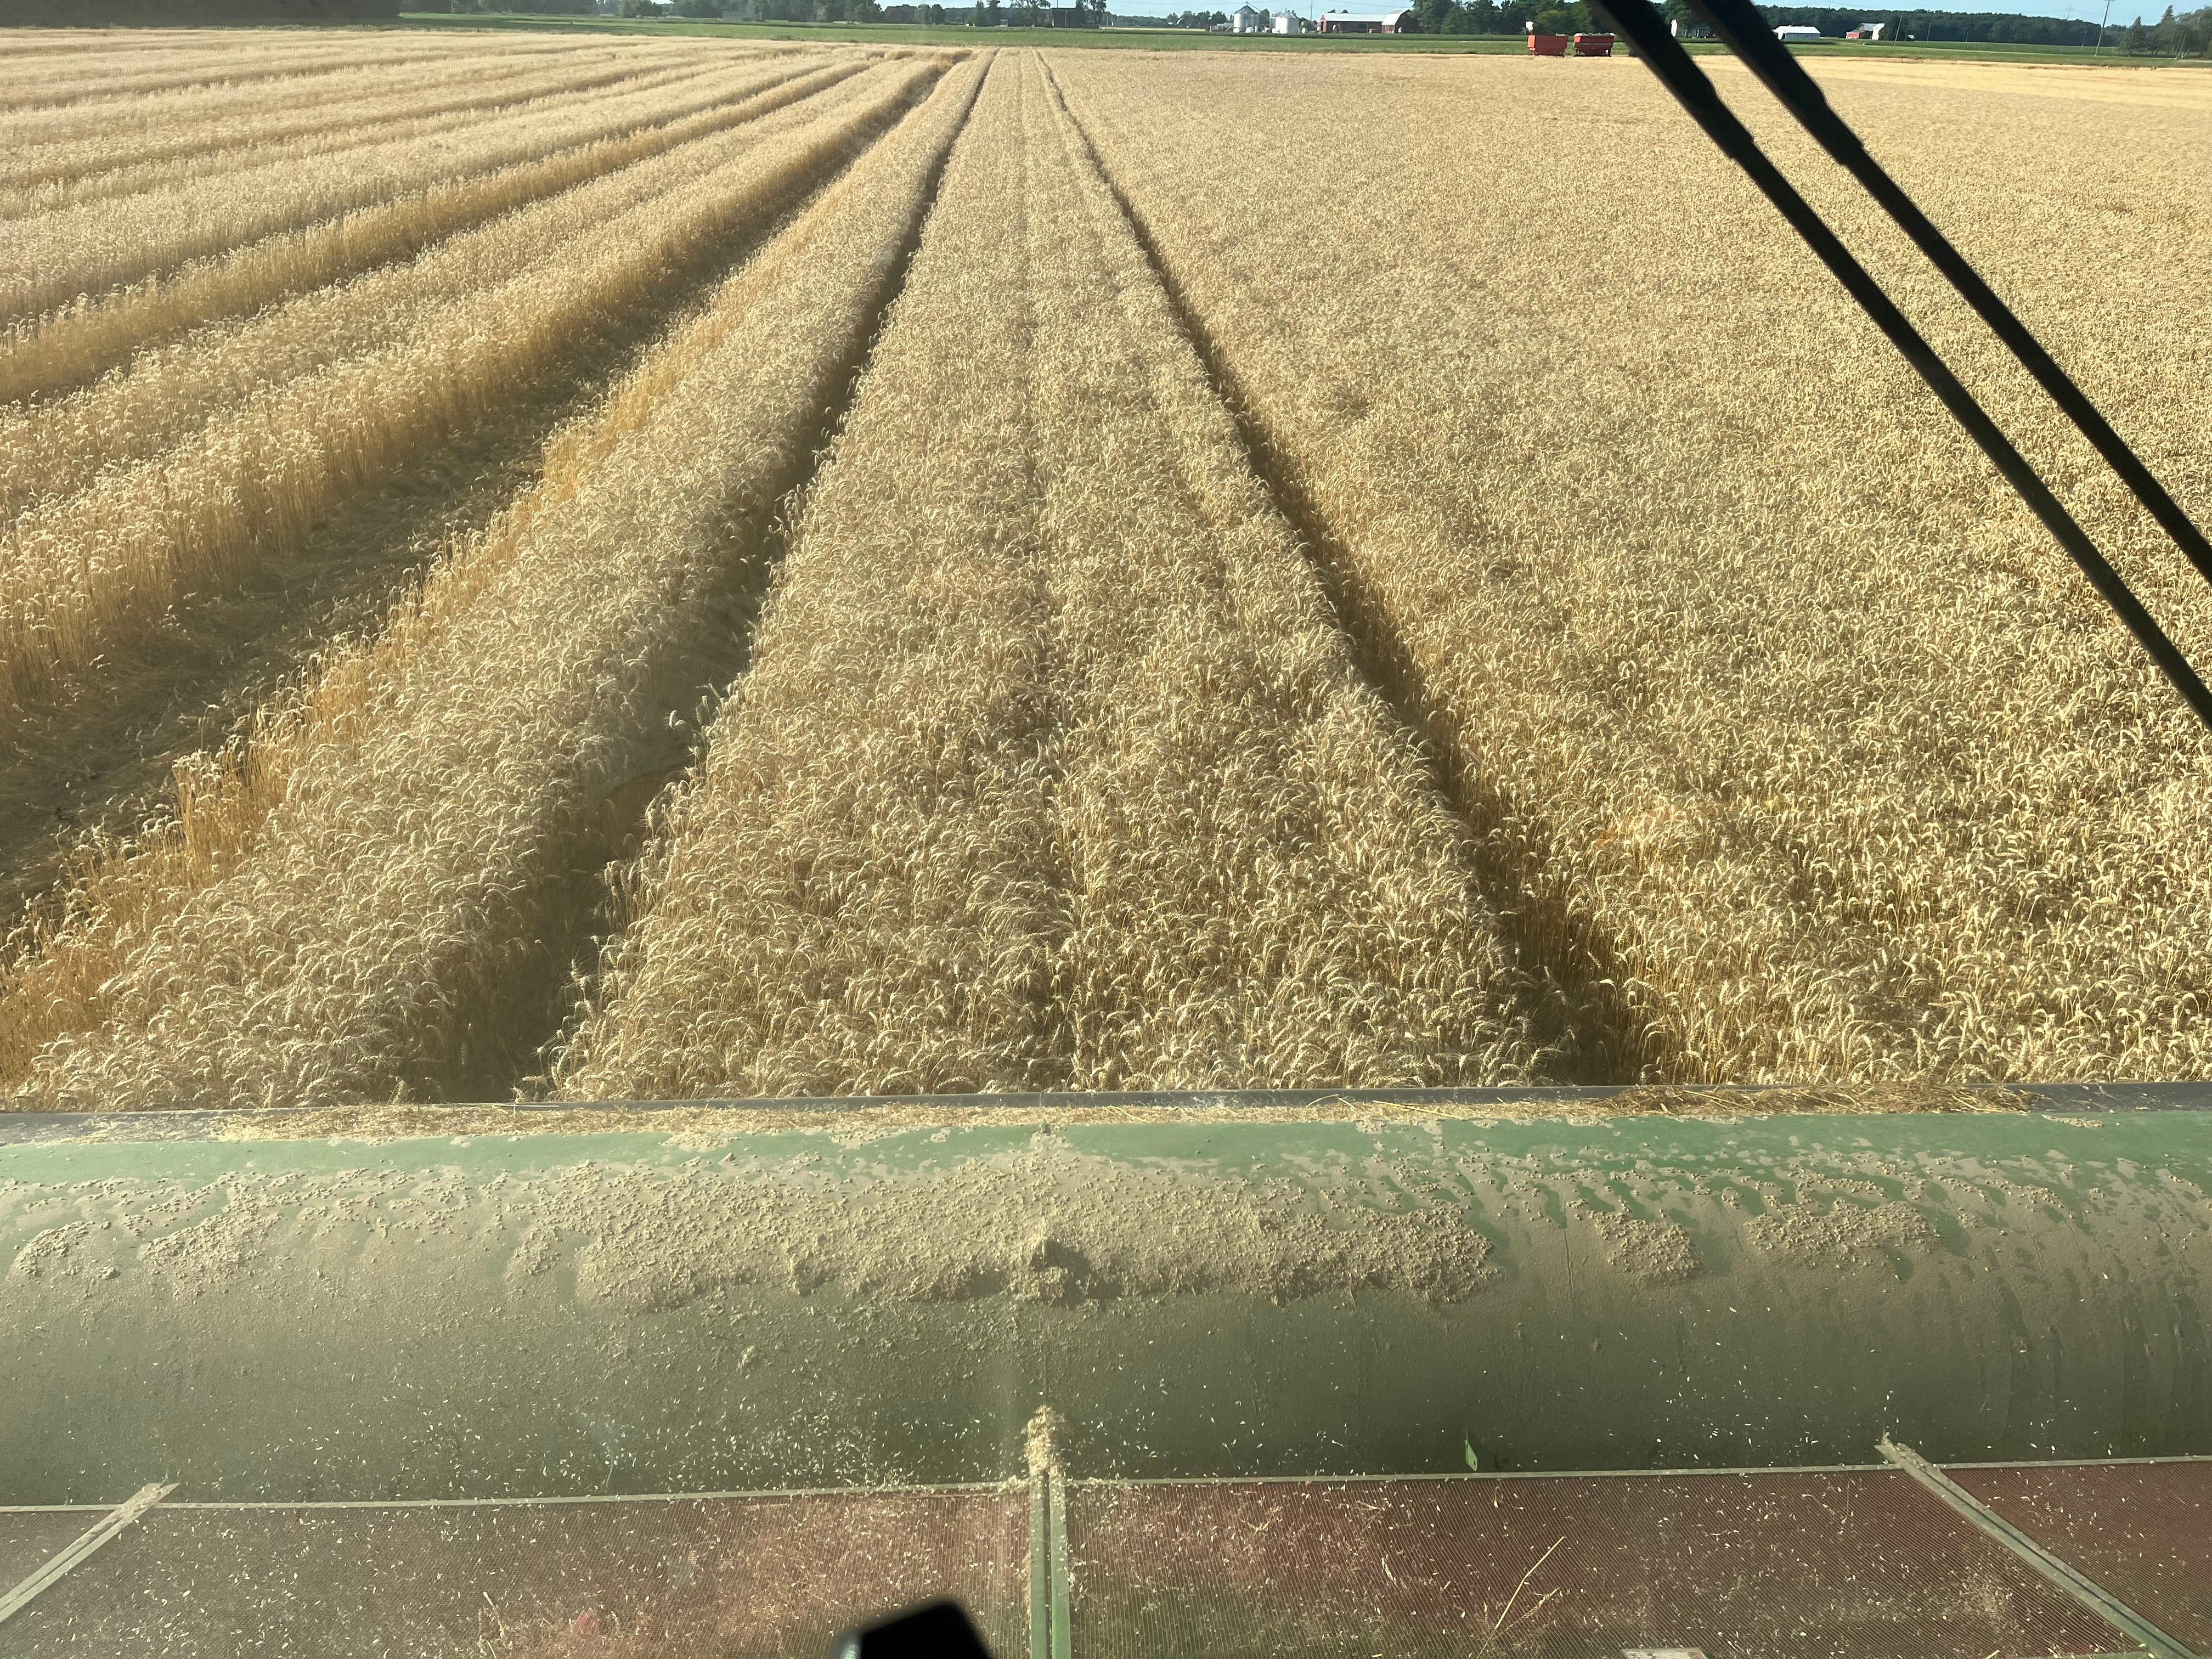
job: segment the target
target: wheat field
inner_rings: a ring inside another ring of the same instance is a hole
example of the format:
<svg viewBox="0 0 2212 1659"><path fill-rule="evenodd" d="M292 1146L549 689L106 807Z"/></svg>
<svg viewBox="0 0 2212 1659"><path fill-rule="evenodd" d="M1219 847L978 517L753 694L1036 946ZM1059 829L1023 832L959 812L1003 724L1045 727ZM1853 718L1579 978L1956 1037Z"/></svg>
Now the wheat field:
<svg viewBox="0 0 2212 1659"><path fill-rule="evenodd" d="M0 961L0 1093L21 1105L106 1108L1357 1085L2187 1079L2212 1076L2212 743L1935 401L1635 62L872 48L580 35L0 36L0 864L16 917ZM2182 73L1822 61L1829 94L2200 519L2212 516L2212 190L2196 152L2212 83ZM2212 596L1929 272L1729 64L1709 59L1724 93L1943 349L2196 659L2212 662ZM1590 133L1637 167L1595 167Z"/></svg>

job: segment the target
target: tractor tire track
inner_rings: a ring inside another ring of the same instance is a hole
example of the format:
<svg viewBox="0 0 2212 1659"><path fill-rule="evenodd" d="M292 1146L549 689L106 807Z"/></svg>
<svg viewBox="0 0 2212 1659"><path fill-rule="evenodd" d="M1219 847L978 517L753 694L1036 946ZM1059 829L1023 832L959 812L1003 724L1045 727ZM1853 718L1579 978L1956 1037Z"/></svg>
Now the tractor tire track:
<svg viewBox="0 0 2212 1659"><path fill-rule="evenodd" d="M545 1096L550 1086L542 1065L574 1018L571 988L586 983L602 956L619 944L638 861L660 813L696 769L708 725L748 668L762 605L784 562L809 490L832 455L896 302L905 289L939 197L948 162L966 129L983 82L977 76L951 132L928 167L910 222L885 274L866 302L870 319L856 347L827 379L831 387L795 450L799 463L777 474L768 493L775 504L758 535L759 550L753 558L729 561L712 602L723 624L684 650L677 679L659 698L662 712L653 743L630 756L630 777L603 801L599 833L602 856L586 868L587 883L573 888L562 931L565 944L550 989L559 997L538 1025L530 1071L502 1079L492 1097Z"/></svg>
<svg viewBox="0 0 2212 1659"><path fill-rule="evenodd" d="M1569 1030L1543 1033L1560 1052L1562 1081L1590 1084L1636 1081L1658 1069L1672 1044L1656 1013L1638 996L1625 955L1568 890L1549 854L1547 829L1529 818L1476 764L1448 707L1432 690L1422 667L1392 628L1350 544L1333 528L1288 447L1277 441L1168 261L1142 213L1107 167L1087 123L1046 65L1046 81L1079 135L1086 160L1116 204L1236 428L1255 473L1304 546L1364 676L1417 742L1440 793L1471 833L1480 878L1524 966L1551 979L1568 1010Z"/></svg>

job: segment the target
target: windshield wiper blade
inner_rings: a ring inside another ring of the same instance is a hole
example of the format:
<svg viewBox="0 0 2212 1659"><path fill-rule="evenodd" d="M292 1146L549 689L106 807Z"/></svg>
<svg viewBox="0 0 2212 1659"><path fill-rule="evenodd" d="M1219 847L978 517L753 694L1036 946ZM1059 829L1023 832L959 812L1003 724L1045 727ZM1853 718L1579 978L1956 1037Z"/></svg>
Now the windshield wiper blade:
<svg viewBox="0 0 2212 1659"><path fill-rule="evenodd" d="M1674 38L1650 0L1591 0L1725 155L1736 162L1913 368L2061 545L2207 728L2212 731L2212 691L2039 475L1876 281L1773 163Z"/></svg>
<svg viewBox="0 0 2212 1659"><path fill-rule="evenodd" d="M2212 583L2212 544L2036 337L1867 149L1853 129L1833 111L1818 84L1768 27L1751 0L1686 0L1688 3L1834 160L1853 175L1938 270L2075 424L2208 581Z"/></svg>

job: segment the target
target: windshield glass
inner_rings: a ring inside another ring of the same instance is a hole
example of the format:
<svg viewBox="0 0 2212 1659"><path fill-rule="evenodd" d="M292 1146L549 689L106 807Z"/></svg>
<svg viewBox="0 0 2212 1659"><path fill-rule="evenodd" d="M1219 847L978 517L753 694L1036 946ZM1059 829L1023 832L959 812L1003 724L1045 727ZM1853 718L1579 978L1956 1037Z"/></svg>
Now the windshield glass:
<svg viewBox="0 0 2212 1659"><path fill-rule="evenodd" d="M936 1637L876 1621L951 1597L994 1656L1894 1656L1976 1659L2212 1650L2212 736L2195 707L2212 651L2207 12L2107 32L2061 19L1430 0L1410 10L1113 15L1102 9L639 0L560 15L276 15L285 0L24 0L0 18L0 878L12 914L0 994L0 1654L688 1655L921 1652Z"/></svg>

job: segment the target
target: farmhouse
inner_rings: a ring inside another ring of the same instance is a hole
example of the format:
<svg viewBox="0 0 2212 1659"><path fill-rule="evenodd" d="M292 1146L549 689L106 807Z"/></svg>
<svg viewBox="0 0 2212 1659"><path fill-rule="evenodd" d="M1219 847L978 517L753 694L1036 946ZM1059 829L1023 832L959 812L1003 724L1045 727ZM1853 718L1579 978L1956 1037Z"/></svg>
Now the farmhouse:
<svg viewBox="0 0 2212 1659"><path fill-rule="evenodd" d="M1317 23L1318 32L1324 33L1408 33L1419 32L1419 24L1415 14L1408 9L1374 14L1358 14L1339 10L1322 12Z"/></svg>

